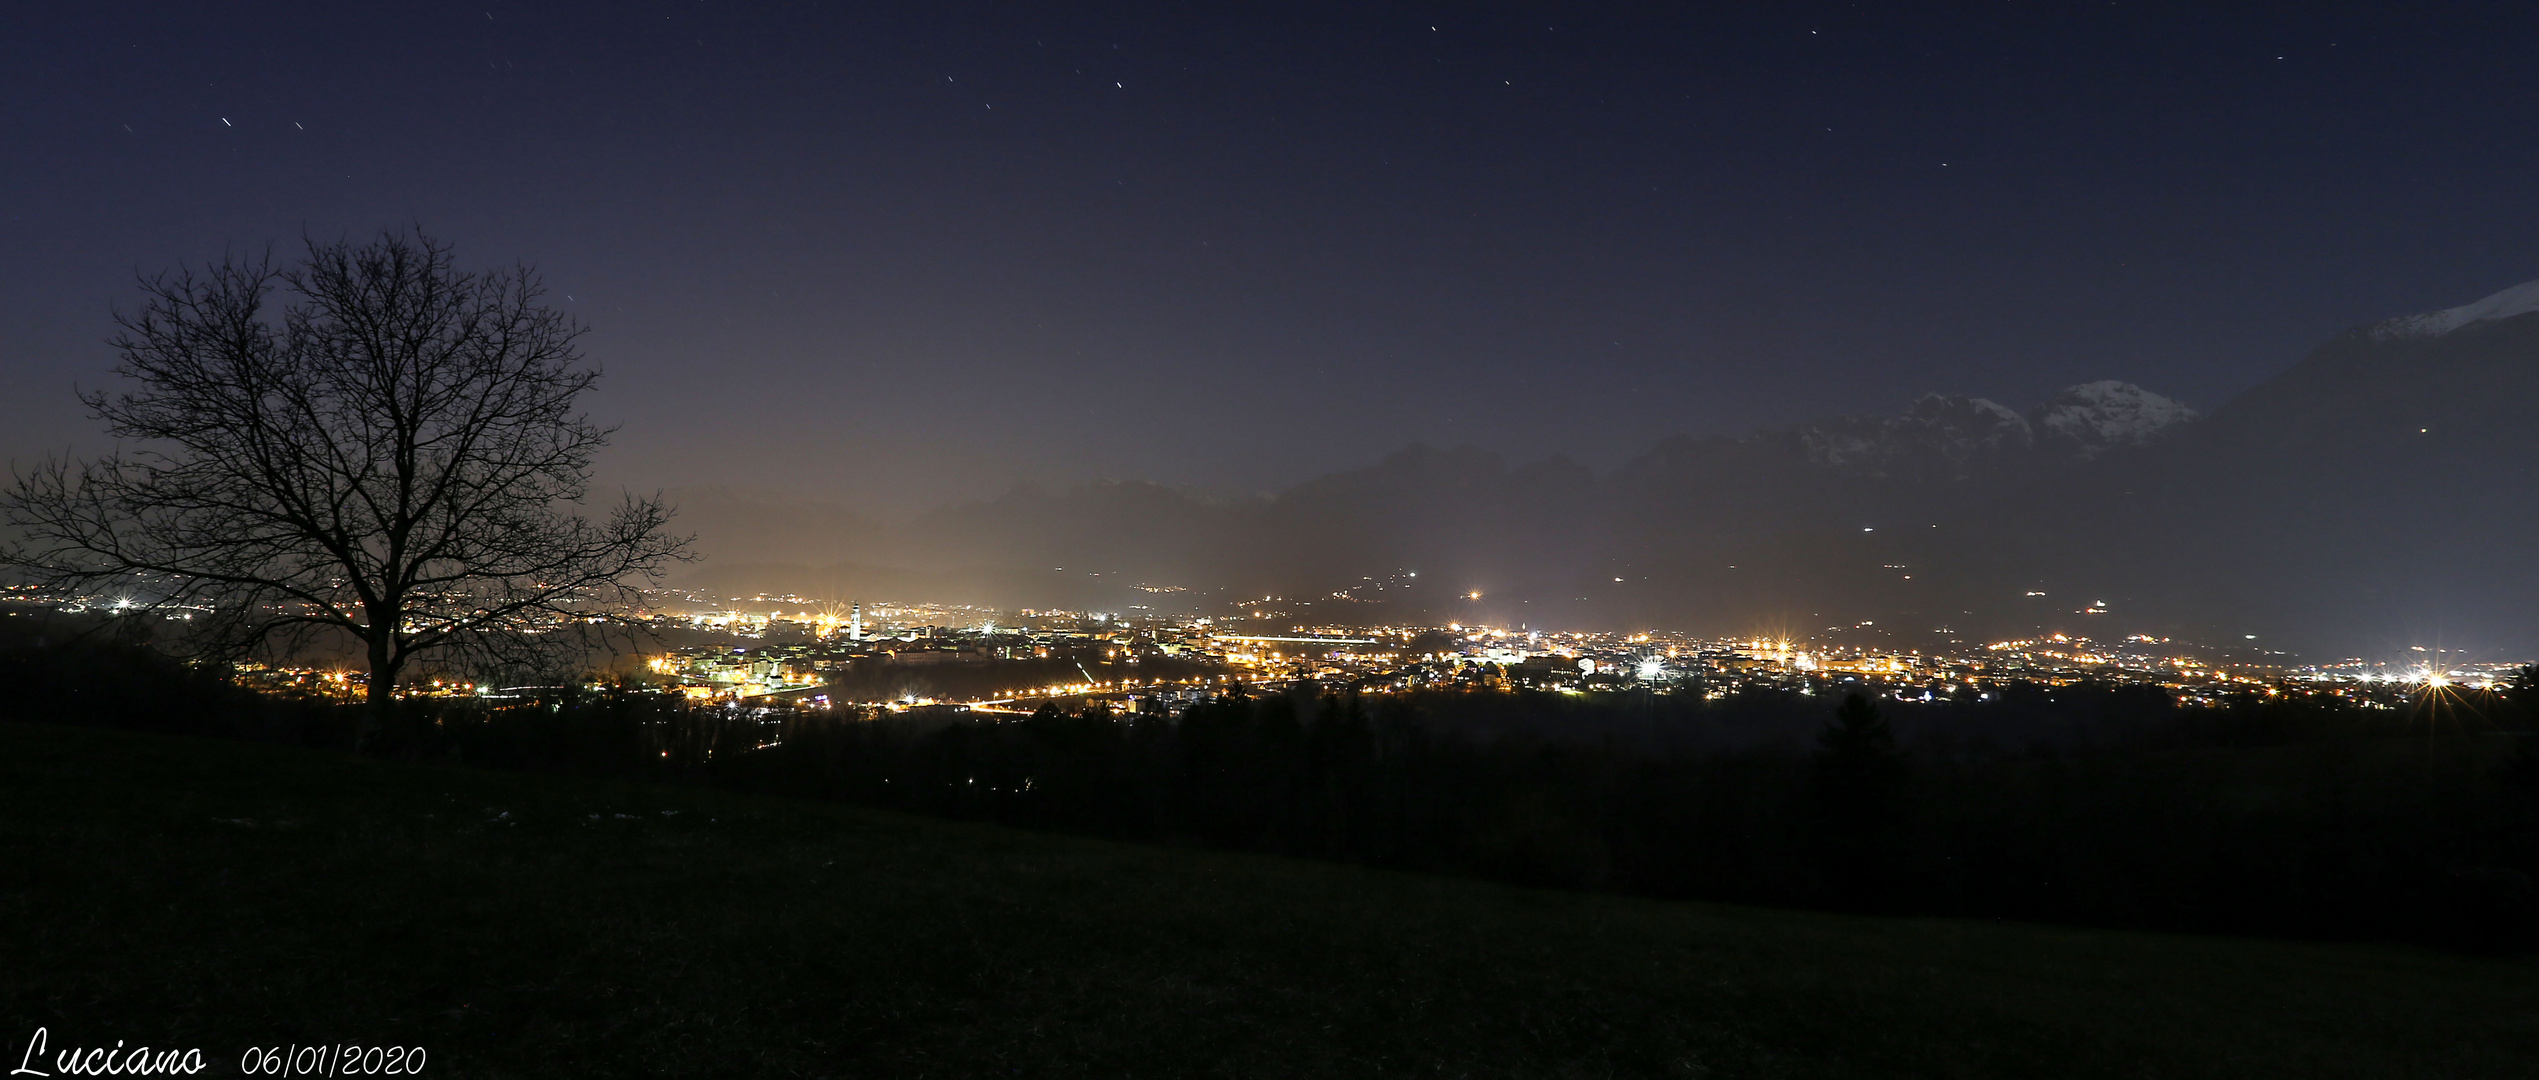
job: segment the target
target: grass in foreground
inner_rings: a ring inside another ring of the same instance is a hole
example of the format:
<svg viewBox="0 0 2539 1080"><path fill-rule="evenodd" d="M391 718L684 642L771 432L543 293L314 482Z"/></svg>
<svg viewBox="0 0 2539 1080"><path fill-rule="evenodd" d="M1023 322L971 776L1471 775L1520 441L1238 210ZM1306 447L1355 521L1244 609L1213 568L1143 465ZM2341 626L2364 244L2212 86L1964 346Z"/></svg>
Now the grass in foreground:
<svg viewBox="0 0 2539 1080"><path fill-rule="evenodd" d="M393 764L258 745L0 724L0 1043L12 1067L36 1025L64 1045L198 1046L226 1074L247 1046L347 1042L425 1046L432 1076L1102 1075L2244 1076L2499 1077L2539 1073L2539 966L2385 948L2236 941L1932 920L1858 919L1535 891L1216 853L1134 847L717 793Z"/></svg>

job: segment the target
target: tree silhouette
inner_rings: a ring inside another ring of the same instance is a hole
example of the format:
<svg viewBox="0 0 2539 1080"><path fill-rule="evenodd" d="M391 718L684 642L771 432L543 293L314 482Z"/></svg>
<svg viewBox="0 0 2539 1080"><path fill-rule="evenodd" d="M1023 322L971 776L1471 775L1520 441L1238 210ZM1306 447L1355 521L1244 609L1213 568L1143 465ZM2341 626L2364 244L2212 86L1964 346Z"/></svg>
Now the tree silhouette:
<svg viewBox="0 0 2539 1080"><path fill-rule="evenodd" d="M627 611L670 562L688 557L688 540L665 531L673 510L659 499L630 496L600 521L569 511L586 496L591 460L610 435L577 410L576 400L599 377L575 345L584 328L542 303L543 286L530 268L459 273L446 246L426 236L389 233L366 245L309 243L301 265L277 268L270 255L144 278L140 311L116 316L121 392L81 395L92 414L129 447L88 462L49 458L0 493L0 513L23 537L0 555L44 583L98 594L112 589L180 620L179 641L198 657L233 661L339 630L366 647L374 718L417 655L465 656L480 664L535 665L581 654L593 632L632 625ZM267 301L278 288L291 297L277 312Z"/></svg>
<svg viewBox="0 0 2539 1080"><path fill-rule="evenodd" d="M2524 722L2539 727L2539 664L2529 664L2518 668L2501 692L2506 701L2516 706L2525 714Z"/></svg>
<svg viewBox="0 0 2539 1080"><path fill-rule="evenodd" d="M1850 693L1818 736L1811 790L1819 855L1831 901L1838 907L1864 909L1891 906L1898 856L1898 834L1905 796L1905 766L1891 729L1874 703L1861 693Z"/></svg>

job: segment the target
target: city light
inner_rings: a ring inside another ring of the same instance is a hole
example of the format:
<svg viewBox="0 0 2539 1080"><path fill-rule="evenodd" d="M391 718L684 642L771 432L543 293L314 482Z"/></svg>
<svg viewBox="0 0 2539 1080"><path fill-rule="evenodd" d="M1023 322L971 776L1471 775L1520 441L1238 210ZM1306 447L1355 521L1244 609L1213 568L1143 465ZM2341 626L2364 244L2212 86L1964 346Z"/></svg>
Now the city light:
<svg viewBox="0 0 2539 1080"><path fill-rule="evenodd" d="M2007 685L2143 684L2160 687L2182 703L2217 704L2233 694L2340 693L2366 708L2402 708L2409 687L2451 695L2497 692L2519 679L2517 662L2456 662L2457 649L2407 646L2408 664L2348 660L2308 666L2237 640L2204 644L2135 632L2103 640L2059 629L1990 642L1959 642L1944 628L1918 643L1883 620L1833 618L1821 634L1767 633L1735 641L1660 631L1609 633L1526 626L1313 624L1263 606L1287 601L1273 594L1237 604L1238 620L1219 614L992 608L924 603L844 603L784 594L729 596L686 593L661 597L646 618L708 639L630 659L631 672L653 691L716 707L804 707L852 714L935 708L1024 715L1045 704L1172 716L1235 682L1255 692L1390 693L1446 688L1588 692L1629 687L1717 696L1752 687L1811 694L1850 686L1915 700L1996 693ZM242 685L274 693L355 699L366 678L359 671L241 664L232 669ZM0 601L114 616L150 607L129 594L74 594L12 589ZM401 696L506 698L501 683L444 676L399 686Z"/></svg>

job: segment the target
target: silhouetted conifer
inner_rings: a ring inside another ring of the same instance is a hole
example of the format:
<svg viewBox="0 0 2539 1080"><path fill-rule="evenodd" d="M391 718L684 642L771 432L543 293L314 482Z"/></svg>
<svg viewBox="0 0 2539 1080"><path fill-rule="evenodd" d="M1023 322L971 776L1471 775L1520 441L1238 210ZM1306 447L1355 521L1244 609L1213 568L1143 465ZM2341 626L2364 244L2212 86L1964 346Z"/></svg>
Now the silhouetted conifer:
<svg viewBox="0 0 2539 1080"><path fill-rule="evenodd" d="M2501 695L2519 710L2521 715L2518 719L2525 729L2539 729L2539 663L2522 666L2503 690Z"/></svg>
<svg viewBox="0 0 2539 1080"><path fill-rule="evenodd" d="M1897 907L1901 898L1896 895L1906 772L1890 726L1867 696L1849 694L1819 736L1812 778L1813 823L1826 899L1831 906L1853 910L1883 910Z"/></svg>

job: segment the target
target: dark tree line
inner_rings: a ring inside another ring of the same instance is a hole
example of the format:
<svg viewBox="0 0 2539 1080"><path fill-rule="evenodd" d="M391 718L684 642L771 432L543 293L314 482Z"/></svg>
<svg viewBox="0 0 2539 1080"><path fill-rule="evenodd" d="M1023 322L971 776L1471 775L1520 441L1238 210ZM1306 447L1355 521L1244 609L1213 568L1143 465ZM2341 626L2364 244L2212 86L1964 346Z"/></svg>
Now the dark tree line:
<svg viewBox="0 0 2539 1080"><path fill-rule="evenodd" d="M405 702L379 735L373 752L501 767L674 780L1141 841L1219 847L1566 888L1840 910L2032 919L2193 931L2412 940L2494 951L2532 948L2539 839L2539 676L2504 691L2392 696L2384 708L2324 695L2250 695L2213 708L2187 708L2142 687L2011 687L1990 701L1903 701L1837 693L1534 695L1451 693L1379 696L1269 693L1226 695L1176 717L1050 710L998 723L943 709L872 717L699 708L631 691L495 706ZM17 687L0 714L349 746L345 708L254 696L138 651L0 636L0 678Z"/></svg>

